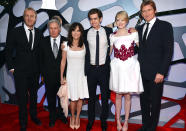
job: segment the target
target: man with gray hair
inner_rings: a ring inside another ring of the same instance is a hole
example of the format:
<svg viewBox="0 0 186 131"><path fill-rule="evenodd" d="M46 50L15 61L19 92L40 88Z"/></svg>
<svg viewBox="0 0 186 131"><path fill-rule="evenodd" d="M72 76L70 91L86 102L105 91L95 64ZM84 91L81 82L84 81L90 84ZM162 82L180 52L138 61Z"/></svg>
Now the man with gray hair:
<svg viewBox="0 0 186 131"><path fill-rule="evenodd" d="M57 92L61 84L60 83L60 65L62 57L61 46L61 45L66 39L66 38L60 35L61 29L61 23L56 19L51 19L48 23L48 27L49 33L50 35L45 37L41 42L40 47L40 57L41 73L44 79L45 86L46 90L46 95L48 103L49 115L49 126L52 127L55 125L55 122L57 118L60 118L61 119L63 123L67 123L67 119L66 118L62 112L62 110L60 106L58 106L58 111L56 111L56 102Z"/></svg>

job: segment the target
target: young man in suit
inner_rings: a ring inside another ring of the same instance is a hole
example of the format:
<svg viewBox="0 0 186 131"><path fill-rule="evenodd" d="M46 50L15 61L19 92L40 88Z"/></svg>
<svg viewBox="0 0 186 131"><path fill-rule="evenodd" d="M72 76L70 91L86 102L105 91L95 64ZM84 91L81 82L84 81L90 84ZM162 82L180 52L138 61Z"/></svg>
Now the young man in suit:
<svg viewBox="0 0 186 131"><path fill-rule="evenodd" d="M147 22L138 28L139 38L139 46L138 59L140 63L141 72L143 83L144 88L144 92L140 95L140 99L142 115L142 120L143 126L137 131L155 131L158 124L160 112L161 104L161 99L163 91L163 87L164 79L168 71L170 63L172 58L173 50L173 29L170 23L160 20L155 16L156 10L156 6L154 2L150 0L148 1L144 1L141 5L141 11L143 18Z"/></svg>
<svg viewBox="0 0 186 131"><path fill-rule="evenodd" d="M85 38L86 54L85 67L85 71L87 75L88 86L89 90L88 111L88 124L86 129L87 131L91 130L93 124L95 119L95 111L96 91L98 83L100 86L101 94L102 108L101 115L100 117L102 130L104 131L107 129L107 125L106 120L108 116L108 112L109 108L108 106L109 90L109 78L110 70L109 66L110 62L110 58L109 54L110 48L110 42L109 37L112 32L111 28L101 26L100 24L102 21L103 15L102 17L102 12L98 9L94 8L89 11L88 16L91 26L92 27L85 31Z"/></svg>
<svg viewBox="0 0 186 131"><path fill-rule="evenodd" d="M37 118L37 93L39 86L39 73L40 75L39 66L39 44L43 36L41 32L36 28L34 27L35 21L36 23L37 14L35 10L31 8L26 8L24 12L24 22L23 26L18 27L14 28L8 36L6 46L6 60L8 69L12 74L13 72L15 82L16 92L19 108L19 118L21 129L22 130L26 130L27 122L27 102L28 98L27 98L29 95L30 105L30 113L31 119L35 124L40 125L41 125L41 121Z"/></svg>
<svg viewBox="0 0 186 131"><path fill-rule="evenodd" d="M67 123L67 120L62 111L61 107L59 103L59 98L58 101L58 111L56 111L56 104L57 92L61 84L60 83L60 65L62 57L61 45L66 39L66 38L60 35L61 29L61 25L59 20L55 19L51 19L48 23L48 27L50 35L45 37L41 42L40 47L40 58L41 72L44 79L48 104L49 112L49 126L52 127L55 125L55 122L57 118L61 119L63 123Z"/></svg>

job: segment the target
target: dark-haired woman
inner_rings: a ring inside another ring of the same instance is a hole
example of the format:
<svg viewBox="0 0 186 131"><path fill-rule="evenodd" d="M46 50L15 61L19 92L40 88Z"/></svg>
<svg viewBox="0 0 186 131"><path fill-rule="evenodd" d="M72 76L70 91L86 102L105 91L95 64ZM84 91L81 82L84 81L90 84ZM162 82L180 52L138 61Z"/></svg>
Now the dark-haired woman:
<svg viewBox="0 0 186 131"><path fill-rule="evenodd" d="M80 114L82 107L84 97L85 98L89 98L87 82L87 79L84 72L85 56L86 51L85 48L83 41L83 26L79 23L73 23L70 27L68 35L68 42L65 42L63 43L64 47L62 47L62 52L61 71L61 76L63 76L64 70L66 63L66 58L67 60L67 70L66 79L68 87L68 98L71 100L70 105L71 114L70 123L70 127L73 129L78 129L80 126ZM61 77L61 84L64 84L64 79L65 78ZM77 110L76 117L75 115L75 111Z"/></svg>

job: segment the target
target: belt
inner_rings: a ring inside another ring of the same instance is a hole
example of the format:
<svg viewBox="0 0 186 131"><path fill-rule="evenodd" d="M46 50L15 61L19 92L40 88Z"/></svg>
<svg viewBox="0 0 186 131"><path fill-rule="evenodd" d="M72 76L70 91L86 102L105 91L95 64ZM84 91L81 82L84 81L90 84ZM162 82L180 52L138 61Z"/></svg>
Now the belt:
<svg viewBox="0 0 186 131"><path fill-rule="evenodd" d="M106 64L101 64L103 65L91 65L91 67L97 67L95 68L102 67Z"/></svg>

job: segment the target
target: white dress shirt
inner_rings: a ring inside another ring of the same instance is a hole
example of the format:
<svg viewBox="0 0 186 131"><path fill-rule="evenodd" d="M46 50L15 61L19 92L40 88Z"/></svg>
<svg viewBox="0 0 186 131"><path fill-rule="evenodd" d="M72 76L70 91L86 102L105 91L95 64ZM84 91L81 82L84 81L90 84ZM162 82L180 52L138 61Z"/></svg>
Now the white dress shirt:
<svg viewBox="0 0 186 131"><path fill-rule="evenodd" d="M24 26L24 27L28 41L29 41L29 37L30 33L29 29L26 25L25 23ZM34 28L33 27L32 32L33 36L32 34L33 38L31 49L33 49L34 42L35 32Z"/></svg>
<svg viewBox="0 0 186 131"><path fill-rule="evenodd" d="M95 65L96 51L96 32L99 31L99 65L101 65L105 64L106 57L107 53L108 43L106 33L104 28L102 27L101 27L97 30L93 28L92 28L88 31L87 38L89 46L90 54L90 63L91 65Z"/></svg>
<svg viewBox="0 0 186 131"><path fill-rule="evenodd" d="M23 25L25 30L28 41L29 41L29 37L30 33L29 29L26 25L25 23L24 25ZM33 36L32 34L33 38L31 49L33 49L34 42L35 32L34 27L32 30L32 31ZM9 71L14 71L14 69L10 69Z"/></svg>
<svg viewBox="0 0 186 131"><path fill-rule="evenodd" d="M54 39L56 39L56 43L58 47L58 51L59 50L60 44L60 35L59 35L55 38L50 37L51 45L52 51L53 49Z"/></svg>
<svg viewBox="0 0 186 131"><path fill-rule="evenodd" d="M147 39L149 33L156 20L156 17L154 17L149 23L148 21L149 25L149 26L146 38ZM145 31L145 30L147 26L147 24L145 24L143 28L143 36ZM147 23L147 22L146 21L146 23Z"/></svg>

